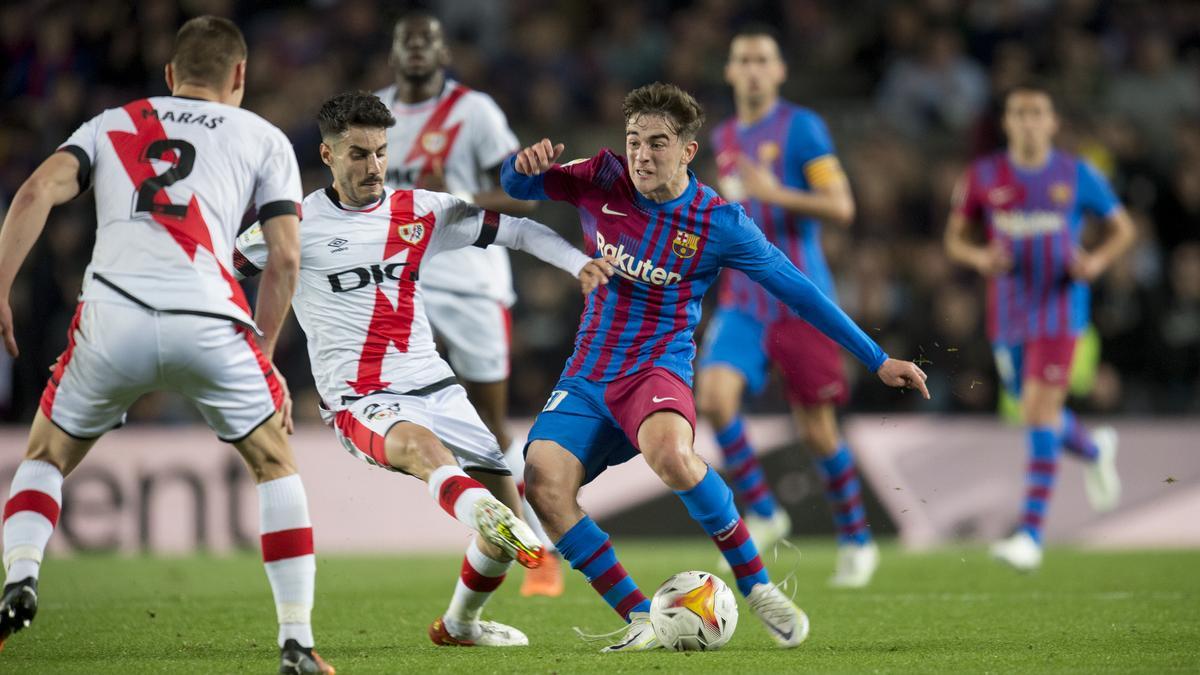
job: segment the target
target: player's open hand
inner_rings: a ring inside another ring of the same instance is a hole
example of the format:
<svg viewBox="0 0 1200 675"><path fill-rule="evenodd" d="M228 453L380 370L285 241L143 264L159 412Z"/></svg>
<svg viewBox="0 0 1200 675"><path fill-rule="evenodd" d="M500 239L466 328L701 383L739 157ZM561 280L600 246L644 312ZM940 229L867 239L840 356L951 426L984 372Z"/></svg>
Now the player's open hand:
<svg viewBox="0 0 1200 675"><path fill-rule="evenodd" d="M14 358L18 357L19 352L15 338L15 332L11 309L7 297L0 299L0 334L3 338L5 347L9 355Z"/></svg>
<svg viewBox="0 0 1200 675"><path fill-rule="evenodd" d="M437 192L448 192L445 177L444 168L442 160L435 158L431 163L427 172L423 172L416 185L422 189Z"/></svg>
<svg viewBox="0 0 1200 675"><path fill-rule="evenodd" d="M926 400L931 398L925 383L927 376L917 365L911 362L889 358L878 368L877 375L885 384L892 387L918 389Z"/></svg>
<svg viewBox="0 0 1200 675"><path fill-rule="evenodd" d="M1104 262L1097 256L1082 249L1074 249L1069 265L1069 272L1074 279L1090 283L1096 280L1103 272L1105 268Z"/></svg>
<svg viewBox="0 0 1200 675"><path fill-rule="evenodd" d="M745 191L752 198L774 204L780 185L779 180L769 165L756 163L744 154L739 154L737 158L738 173Z"/></svg>
<svg viewBox="0 0 1200 675"><path fill-rule="evenodd" d="M553 144L547 137L542 140L521 150L516 156L515 167L518 173L525 175L539 175L547 171L563 153L565 147L563 143Z"/></svg>
<svg viewBox="0 0 1200 675"><path fill-rule="evenodd" d="M980 273L986 277L996 276L1007 273L1013 267L1013 259L1006 246L1002 242L993 241L990 245L981 250L975 266Z"/></svg>
<svg viewBox="0 0 1200 675"><path fill-rule="evenodd" d="M294 424L292 414L293 403L289 388L285 379L275 366L274 373L283 392L283 400L279 410L282 415L282 424L284 429L288 435L294 434Z"/></svg>
<svg viewBox="0 0 1200 675"><path fill-rule="evenodd" d="M615 272L615 260L610 257L604 257L591 260L583 267L578 276L581 283L582 293L586 296L602 285L606 285L611 277Z"/></svg>

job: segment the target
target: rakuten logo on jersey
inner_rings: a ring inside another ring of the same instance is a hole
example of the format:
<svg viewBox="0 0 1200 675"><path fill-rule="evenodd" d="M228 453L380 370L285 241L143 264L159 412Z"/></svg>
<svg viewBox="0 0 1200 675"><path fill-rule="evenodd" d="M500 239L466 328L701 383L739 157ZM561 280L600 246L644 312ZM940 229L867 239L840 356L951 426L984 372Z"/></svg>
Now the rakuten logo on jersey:
<svg viewBox="0 0 1200 675"><path fill-rule="evenodd" d="M405 278L403 272L408 263L405 262L383 264L373 264L366 268L360 267L350 269L329 274L328 278L332 292L337 293L346 292L360 289L370 284L380 284L387 280L399 281ZM407 276L411 281L416 281L416 273L412 272Z"/></svg>
<svg viewBox="0 0 1200 675"><path fill-rule="evenodd" d="M677 283L682 279L681 275L656 266L649 259L634 260L633 256L626 252L623 244L617 246L608 243L601 232L597 230L596 235L597 250L600 254L616 260L615 268L617 274L629 280L646 282L654 285L667 286Z"/></svg>
<svg viewBox="0 0 1200 675"><path fill-rule="evenodd" d="M993 216L993 225L997 230L1006 234L1013 239L1020 239L1061 232L1065 226L1065 220L1062 214L1056 211L998 211Z"/></svg>

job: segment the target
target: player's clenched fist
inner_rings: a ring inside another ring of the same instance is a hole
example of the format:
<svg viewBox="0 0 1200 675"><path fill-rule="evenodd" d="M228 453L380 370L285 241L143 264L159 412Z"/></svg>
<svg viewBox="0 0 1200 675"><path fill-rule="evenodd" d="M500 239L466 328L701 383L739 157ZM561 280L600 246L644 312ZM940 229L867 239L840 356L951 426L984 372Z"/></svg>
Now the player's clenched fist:
<svg viewBox="0 0 1200 675"><path fill-rule="evenodd" d="M602 285L606 285L615 271L614 265L615 261L611 256L591 260L583 267L578 275L580 281L583 294L587 295Z"/></svg>
<svg viewBox="0 0 1200 675"><path fill-rule="evenodd" d="M565 147L562 143L554 144L547 138L543 138L542 140L521 150L517 155L515 162L515 170L524 175L540 175L549 169L563 152Z"/></svg>
<svg viewBox="0 0 1200 675"><path fill-rule="evenodd" d="M878 369L877 374L882 381L889 386L894 387L913 388L919 390L927 400L931 398L925 383L927 376L917 365L911 362L889 358Z"/></svg>

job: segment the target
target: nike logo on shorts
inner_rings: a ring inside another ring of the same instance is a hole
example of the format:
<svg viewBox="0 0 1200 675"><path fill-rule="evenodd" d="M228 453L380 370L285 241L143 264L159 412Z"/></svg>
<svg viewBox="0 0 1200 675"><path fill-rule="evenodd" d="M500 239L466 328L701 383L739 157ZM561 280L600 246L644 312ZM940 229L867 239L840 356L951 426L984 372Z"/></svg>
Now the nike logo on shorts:
<svg viewBox="0 0 1200 675"><path fill-rule="evenodd" d="M677 401L678 399L674 397L663 397L653 396L651 401L656 404L667 401Z"/></svg>
<svg viewBox="0 0 1200 675"><path fill-rule="evenodd" d="M620 216L624 217L628 214L612 210L608 206L606 202L602 206L602 213L610 215Z"/></svg>

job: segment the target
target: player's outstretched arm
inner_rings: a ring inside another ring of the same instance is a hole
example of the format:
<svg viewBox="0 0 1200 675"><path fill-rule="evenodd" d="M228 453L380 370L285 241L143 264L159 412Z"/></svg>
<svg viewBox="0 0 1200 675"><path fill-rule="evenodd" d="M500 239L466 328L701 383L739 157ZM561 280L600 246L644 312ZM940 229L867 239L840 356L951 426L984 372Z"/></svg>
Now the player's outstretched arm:
<svg viewBox="0 0 1200 675"><path fill-rule="evenodd" d="M879 345L799 270L780 254L773 271L758 281L761 285L794 310L798 315L853 354L890 387L917 388L926 399L930 398L925 382L926 374L913 363L888 357Z"/></svg>
<svg viewBox="0 0 1200 675"><path fill-rule="evenodd" d="M50 209L74 198L80 191L78 177L80 166L79 160L69 152L56 152L44 161L22 185L15 194L0 231L0 331L7 351L14 358L20 353L16 343L9 299L12 285L23 262L44 228Z"/></svg>
<svg viewBox="0 0 1200 675"><path fill-rule="evenodd" d="M587 295L601 285L605 285L614 273L613 260L607 258L593 259L580 251L544 224L525 218L517 218L501 215L495 243L508 247L524 251L575 276L580 281L583 294Z"/></svg>

